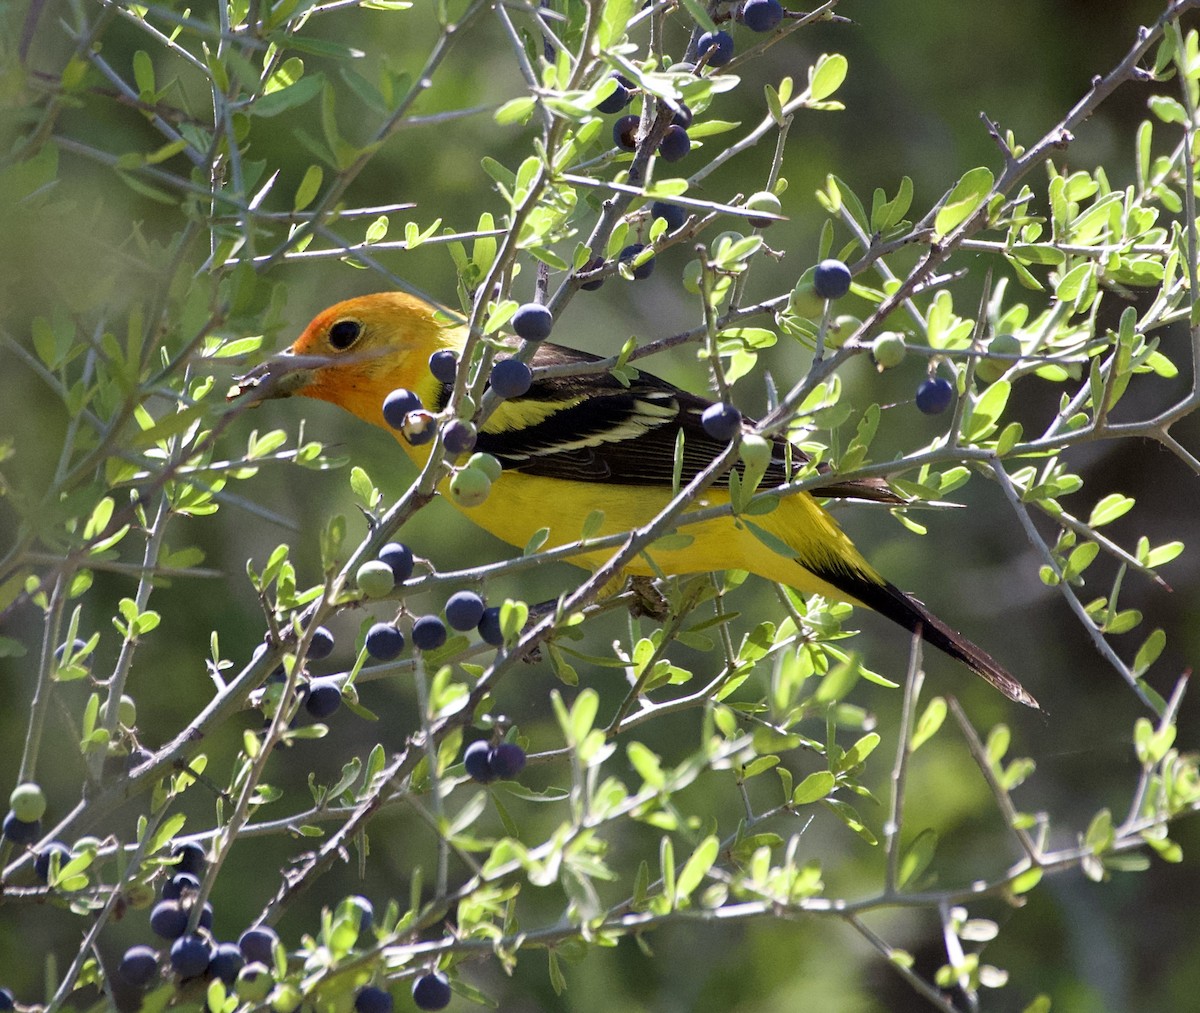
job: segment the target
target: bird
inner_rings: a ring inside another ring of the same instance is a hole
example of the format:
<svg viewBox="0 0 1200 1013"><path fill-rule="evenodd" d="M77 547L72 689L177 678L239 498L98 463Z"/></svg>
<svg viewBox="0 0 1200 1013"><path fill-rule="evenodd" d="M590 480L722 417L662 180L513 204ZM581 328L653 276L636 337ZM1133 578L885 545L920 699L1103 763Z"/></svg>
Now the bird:
<svg viewBox="0 0 1200 1013"><path fill-rule="evenodd" d="M598 537L645 526L673 499L677 481L684 486L729 445L707 433L700 416L714 403L639 369L633 378L596 370L597 356L543 340L532 355L533 383L524 395L501 400L479 428L475 450L495 456L503 470L483 505L459 508L475 523L508 544L523 547L543 528L550 527L545 549L577 541L590 514L604 511ZM993 657L933 614L920 600L896 587L873 568L818 499L905 503L879 479L840 480L832 474L827 485L781 497L775 510L755 517L753 523L789 550L783 555L729 513L682 527L692 540L653 546L625 566L627 576L653 577L741 569L807 594L814 593L874 610L966 666L1012 700L1040 710L1037 700ZM256 399L302 396L334 403L367 423L395 433L384 419L383 401L400 387L414 392L431 413L444 409L453 387L431 373L430 355L441 350L461 353L468 329L429 303L405 292L389 291L344 300L317 314L291 346L234 381L230 400L256 392ZM774 437L771 460L760 488L784 485L806 457L782 437ZM699 494L695 508L726 505L730 500L728 472ZM419 467L426 463L433 444L415 446L396 433L401 446ZM607 551L572 555L572 563L594 570L608 559ZM535 371L543 366L569 367L541 377Z"/></svg>

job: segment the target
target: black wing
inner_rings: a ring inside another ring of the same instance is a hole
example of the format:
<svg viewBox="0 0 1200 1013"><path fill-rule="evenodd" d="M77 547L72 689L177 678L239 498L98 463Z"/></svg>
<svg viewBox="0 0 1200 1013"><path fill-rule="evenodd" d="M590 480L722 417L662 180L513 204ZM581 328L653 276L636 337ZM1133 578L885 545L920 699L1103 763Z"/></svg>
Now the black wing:
<svg viewBox="0 0 1200 1013"><path fill-rule="evenodd" d="M670 485L673 481L679 433L683 433L680 480L684 485L712 462L728 445L709 436L701 425L701 413L713 403L643 371L626 386L608 371L538 378L524 396L502 402L479 432L476 449L494 455L506 469L544 477L633 485ZM903 503L879 479L836 483L817 491L822 495ZM775 453L762 483L766 487L784 484L789 478L788 463L794 469L808 459L783 439L775 439ZM545 343L538 348L531 363L535 367L572 365L593 366L601 357ZM727 474L714 484L728 486Z"/></svg>

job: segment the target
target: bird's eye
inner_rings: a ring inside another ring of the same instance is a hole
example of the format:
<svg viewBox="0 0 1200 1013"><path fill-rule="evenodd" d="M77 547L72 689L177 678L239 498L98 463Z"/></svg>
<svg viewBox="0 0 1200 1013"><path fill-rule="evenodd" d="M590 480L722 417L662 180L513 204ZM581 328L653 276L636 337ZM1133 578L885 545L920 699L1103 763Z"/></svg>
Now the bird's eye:
<svg viewBox="0 0 1200 1013"><path fill-rule="evenodd" d="M337 321L329 328L329 342L335 350L345 350L355 343L361 334L362 326L358 321L346 319Z"/></svg>

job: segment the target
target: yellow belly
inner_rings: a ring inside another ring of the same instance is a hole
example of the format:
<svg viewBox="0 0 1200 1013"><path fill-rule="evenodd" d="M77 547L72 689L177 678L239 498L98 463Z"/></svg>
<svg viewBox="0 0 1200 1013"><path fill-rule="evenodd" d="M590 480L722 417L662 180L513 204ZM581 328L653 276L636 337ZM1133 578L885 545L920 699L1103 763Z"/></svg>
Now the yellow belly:
<svg viewBox="0 0 1200 1013"><path fill-rule="evenodd" d="M830 516L807 494L786 497L774 512L753 518L752 523L774 535L795 551L794 557L781 556L730 515L690 524L680 523L676 531L692 538L688 545L646 550L655 567L639 556L626 565L625 573L636 575L674 575L740 568L807 593L818 593L840 600L853 600L805 568L803 561L826 569L835 562L875 575L872 569ZM541 528L549 528L546 549L578 541L587 517L597 509L605 514L595 537L627 532L650 522L671 500L670 490L644 486L609 486L506 472L494 486L485 505L460 509L469 519L502 540L519 547L525 547ZM573 564L593 570L604 564L617 550L612 548L569 557ZM709 489L697 502L696 509L727 504L730 497L725 489Z"/></svg>

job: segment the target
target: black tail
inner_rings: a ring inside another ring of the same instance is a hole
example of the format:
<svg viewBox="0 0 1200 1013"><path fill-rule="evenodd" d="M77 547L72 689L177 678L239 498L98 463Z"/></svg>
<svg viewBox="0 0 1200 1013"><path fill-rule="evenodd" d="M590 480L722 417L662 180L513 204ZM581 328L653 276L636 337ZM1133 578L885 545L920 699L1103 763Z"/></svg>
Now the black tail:
<svg viewBox="0 0 1200 1013"><path fill-rule="evenodd" d="M864 574L842 570L836 573L820 572L819 576L863 604L912 632L919 631L922 639L967 666L1010 699L1040 710L1040 705L1021 683L987 653L965 637L953 630L929 611L921 602L887 582L875 582Z"/></svg>

